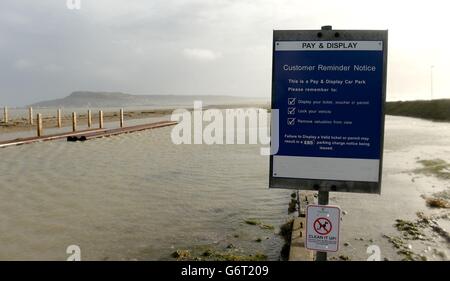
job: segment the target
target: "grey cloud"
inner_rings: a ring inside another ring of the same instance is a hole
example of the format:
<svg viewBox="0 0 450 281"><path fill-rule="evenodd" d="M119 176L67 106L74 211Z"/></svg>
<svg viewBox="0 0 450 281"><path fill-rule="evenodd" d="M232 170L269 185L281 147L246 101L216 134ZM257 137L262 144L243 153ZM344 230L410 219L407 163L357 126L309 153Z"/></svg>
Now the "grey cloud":
<svg viewBox="0 0 450 281"><path fill-rule="evenodd" d="M393 12L382 18L375 12L368 14L366 10L359 6L358 11L350 9L357 0L338 4L304 1L278 0L139 0L133 1L111 0L82 0L82 10L67 10L64 0L34 1L28 0L2 0L0 11L0 104L23 105L46 99L63 97L76 90L113 91L153 94L224 94L269 97L271 80L271 39L273 29L290 28L306 29L319 27L323 20L350 28L396 28L396 20L392 18ZM401 51L402 42L391 37L390 44L403 59L393 60L393 73L400 78L426 74L427 61L423 59L407 69L402 68L394 62L411 61L411 55ZM404 87L401 82L392 77L395 93L389 95L395 99L408 97L407 90L414 87ZM387 1L372 8L387 6ZM411 14L411 25L416 24ZM412 74L400 73L401 69Z"/></svg>
<svg viewBox="0 0 450 281"><path fill-rule="evenodd" d="M238 16L239 10L233 7L239 2L233 1L159 1L137 1L134 5L124 1L82 1L82 9L78 11L65 9L65 1L52 1L43 3L35 1L17 1L7 0L2 3L1 30L6 44L1 44L1 92L0 103L23 105L43 99L61 97L77 89L98 90L111 90L138 93L220 94L249 95L255 96L268 93L268 89L262 89L255 85L236 86L234 71L237 67L242 70L253 69L253 65L241 65L246 62L253 64L254 60L240 58L239 48L261 44L264 39L250 31L247 43L241 37L244 30L249 30L249 20L230 22L230 18ZM271 27L267 26L265 39L270 39ZM216 60L222 56L227 56L227 60ZM266 69L270 59L266 57ZM268 51L271 43L266 41ZM251 75L262 75L258 72Z"/></svg>

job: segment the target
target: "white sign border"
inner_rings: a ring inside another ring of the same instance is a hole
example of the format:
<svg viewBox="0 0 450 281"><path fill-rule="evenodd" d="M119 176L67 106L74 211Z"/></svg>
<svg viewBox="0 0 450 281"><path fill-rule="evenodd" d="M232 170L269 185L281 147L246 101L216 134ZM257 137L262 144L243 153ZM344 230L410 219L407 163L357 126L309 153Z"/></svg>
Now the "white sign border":
<svg viewBox="0 0 450 281"><path fill-rule="evenodd" d="M306 40L290 41L286 40L282 41L275 41L275 51L383 51L383 42L379 40L369 41L343 41L339 40L327 41L317 41ZM328 44L334 44L336 43L342 43L347 44L352 43L357 45L353 48L329 47L328 48ZM302 44L305 43L310 44L314 47L303 47ZM320 47L319 43L321 43L323 47Z"/></svg>
<svg viewBox="0 0 450 281"><path fill-rule="evenodd" d="M383 174L383 159L384 137L385 119L386 85L388 53L388 30L334 30L323 29L319 30L273 30L272 67L272 81L271 108L276 111L275 102L276 98L275 87L275 74L274 70L275 56L275 43L278 41L382 41L383 60L382 81L382 103L380 120L381 124L379 169L378 182L337 180L302 178L278 177L273 175L273 167L274 153L270 155L269 174L269 188L277 188L301 190L313 190L318 191L319 189L337 192L365 193L374 194L381 194L381 186ZM277 143L273 137L275 132L271 131L272 144ZM276 126L271 122L272 129ZM272 145L270 149L275 149Z"/></svg>
<svg viewBox="0 0 450 281"><path fill-rule="evenodd" d="M311 250L321 252L338 252L340 247L340 232L341 218L342 212L340 207L336 205L327 205L309 204L311 205L307 205L306 212L306 221L305 242L305 247L309 250ZM308 247L308 212L310 207L325 208L334 208L339 210L338 226L337 239L337 247L335 251L333 250L316 249Z"/></svg>

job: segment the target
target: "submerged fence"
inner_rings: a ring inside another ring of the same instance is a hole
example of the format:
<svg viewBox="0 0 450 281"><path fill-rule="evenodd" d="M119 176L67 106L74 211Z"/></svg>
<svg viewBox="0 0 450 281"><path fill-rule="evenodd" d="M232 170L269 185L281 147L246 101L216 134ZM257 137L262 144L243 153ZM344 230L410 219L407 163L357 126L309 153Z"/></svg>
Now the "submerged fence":
<svg viewBox="0 0 450 281"><path fill-rule="evenodd" d="M27 120L26 124L33 127L36 123L36 135L39 137L43 136L44 126L52 122L44 122L42 113L33 114L33 107L28 108ZM3 108L3 118L0 125L7 126L12 124L13 120L9 114L9 109L6 105ZM54 119L55 121L54 125L58 128L62 128L63 124L62 109L57 109L55 117L46 117L46 119ZM78 116L77 112L72 112L71 117L72 132L78 132ZM86 123L88 128L91 129L93 126L93 115L91 110L89 109L86 116ZM98 128L103 129L104 127L104 114L103 110L98 110ZM119 117L118 119L120 128L123 128L125 124L124 119L124 111L122 107L119 111ZM36 115L36 121L35 123L34 117ZM116 114L112 115L116 117Z"/></svg>

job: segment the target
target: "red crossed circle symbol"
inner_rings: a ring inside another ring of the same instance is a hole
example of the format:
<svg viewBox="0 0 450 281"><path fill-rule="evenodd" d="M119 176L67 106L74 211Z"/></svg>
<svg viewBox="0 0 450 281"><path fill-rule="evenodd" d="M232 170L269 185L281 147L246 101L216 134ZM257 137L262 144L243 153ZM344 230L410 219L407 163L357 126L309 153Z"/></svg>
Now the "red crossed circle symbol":
<svg viewBox="0 0 450 281"><path fill-rule="evenodd" d="M321 235L326 235L330 233L332 229L332 225L330 220L324 217L321 217L315 220L313 225L315 232Z"/></svg>

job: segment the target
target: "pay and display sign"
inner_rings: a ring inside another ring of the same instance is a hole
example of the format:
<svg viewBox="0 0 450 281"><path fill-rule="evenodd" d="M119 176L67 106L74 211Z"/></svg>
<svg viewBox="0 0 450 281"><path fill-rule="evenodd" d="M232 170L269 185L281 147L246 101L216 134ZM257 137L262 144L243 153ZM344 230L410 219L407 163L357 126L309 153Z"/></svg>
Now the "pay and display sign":
<svg viewBox="0 0 450 281"><path fill-rule="evenodd" d="M387 31L345 31L326 30L322 31L274 31L273 62L272 109L278 109L279 119L272 118L272 132L278 132L278 151L271 157L270 186L275 187L303 189L318 189L318 187L329 187L333 191L342 191L379 193L380 189L383 146Z"/></svg>
<svg viewBox="0 0 450 281"><path fill-rule="evenodd" d="M339 247L340 214L341 212L339 208L335 206L313 205L307 205L306 224L307 224L306 231L306 241L305 245L307 249L324 252L334 252L338 251Z"/></svg>

